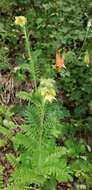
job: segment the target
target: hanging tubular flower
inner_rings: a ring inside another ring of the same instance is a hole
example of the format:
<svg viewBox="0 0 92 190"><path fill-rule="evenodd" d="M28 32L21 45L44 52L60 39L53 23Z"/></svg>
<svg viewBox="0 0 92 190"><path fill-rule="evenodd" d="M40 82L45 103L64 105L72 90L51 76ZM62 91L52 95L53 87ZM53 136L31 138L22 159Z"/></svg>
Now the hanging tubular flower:
<svg viewBox="0 0 92 190"><path fill-rule="evenodd" d="M92 24L92 20L90 19L87 24L87 32L89 30Z"/></svg>
<svg viewBox="0 0 92 190"><path fill-rule="evenodd" d="M56 65L55 63L54 68L58 71L59 71L63 68L66 68L64 62L64 52L61 57L60 52L60 50L58 49L56 49Z"/></svg>
<svg viewBox="0 0 92 190"><path fill-rule="evenodd" d="M55 98L56 94L54 86L54 81L51 79L41 79L39 88L39 92L42 97L43 97L45 102L47 101L51 102L55 99L57 98Z"/></svg>
<svg viewBox="0 0 92 190"><path fill-rule="evenodd" d="M15 19L15 24L23 27L24 26L26 26L24 25L28 22L27 21L26 17L22 16L16 16Z"/></svg>
<svg viewBox="0 0 92 190"><path fill-rule="evenodd" d="M90 61L89 53L87 49L85 52L84 60L84 64L85 63L87 67L89 67Z"/></svg>

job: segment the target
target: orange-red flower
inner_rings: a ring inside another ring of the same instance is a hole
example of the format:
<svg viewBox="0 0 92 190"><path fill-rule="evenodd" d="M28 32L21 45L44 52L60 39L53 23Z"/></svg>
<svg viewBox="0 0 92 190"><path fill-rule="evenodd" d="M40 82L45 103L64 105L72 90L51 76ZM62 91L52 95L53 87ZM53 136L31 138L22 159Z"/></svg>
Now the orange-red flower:
<svg viewBox="0 0 92 190"><path fill-rule="evenodd" d="M62 68L66 68L64 62L65 62L64 59L64 52L61 57L60 52L60 50L58 49L56 49L56 65L55 63L54 68L58 71L60 71Z"/></svg>

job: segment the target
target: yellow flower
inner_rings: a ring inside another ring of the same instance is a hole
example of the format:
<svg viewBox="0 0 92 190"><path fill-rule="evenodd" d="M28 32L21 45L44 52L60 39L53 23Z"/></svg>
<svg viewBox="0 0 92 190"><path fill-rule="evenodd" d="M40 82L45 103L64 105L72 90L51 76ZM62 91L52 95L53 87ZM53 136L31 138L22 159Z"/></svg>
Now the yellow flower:
<svg viewBox="0 0 92 190"><path fill-rule="evenodd" d="M49 79L43 79L43 77L40 81L40 86L44 87L53 88L54 86L55 81L53 79L47 78Z"/></svg>
<svg viewBox="0 0 92 190"><path fill-rule="evenodd" d="M54 81L51 79L41 79L40 83L39 92L44 99L45 103L47 101L51 102L55 99L57 98L55 98L56 94L54 87L54 83L53 85Z"/></svg>
<svg viewBox="0 0 92 190"><path fill-rule="evenodd" d="M52 102L55 98L56 100L55 95L56 95L55 90L53 94L49 92L48 91L44 97L44 101L47 101Z"/></svg>
<svg viewBox="0 0 92 190"><path fill-rule="evenodd" d="M26 23L27 21L26 17L22 16L16 16L15 19L15 24L23 27Z"/></svg>

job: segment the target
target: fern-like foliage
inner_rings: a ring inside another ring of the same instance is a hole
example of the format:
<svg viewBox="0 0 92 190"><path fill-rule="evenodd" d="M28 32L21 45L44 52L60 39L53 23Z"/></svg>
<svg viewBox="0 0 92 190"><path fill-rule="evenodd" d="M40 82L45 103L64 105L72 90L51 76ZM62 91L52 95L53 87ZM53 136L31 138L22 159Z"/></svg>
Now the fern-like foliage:
<svg viewBox="0 0 92 190"><path fill-rule="evenodd" d="M2 190L3 186L3 168L4 167L0 166L0 187Z"/></svg>
<svg viewBox="0 0 92 190"><path fill-rule="evenodd" d="M10 183L5 190L21 190L32 189L43 190L46 184L48 190L56 190L56 182L68 182L73 180L73 176L78 177L79 174L82 180L86 181L86 180L90 179L91 175L92 166L87 160L86 156L84 155L85 151L85 147L82 140L77 144L73 139L69 140L66 132L65 127L67 128L61 121L65 116L69 114L64 110L63 106L59 104L56 100L52 103L48 102L48 101L44 103L44 99L39 93L39 91L33 92L30 94L24 91L17 93L17 96L21 97L29 102L27 107L25 111L25 124L20 126L21 132L16 134L16 136L12 136L12 140L14 147L18 153L16 158L11 154L6 155L8 162L13 166L14 170L10 179ZM64 137L64 145L60 146L56 143L58 138L63 139ZM10 118L10 111L6 115L6 119ZM6 135L6 129L4 129L2 134ZM1 113L3 114L4 110L1 107ZM63 110L63 115L62 113Z"/></svg>
<svg viewBox="0 0 92 190"><path fill-rule="evenodd" d="M60 124L59 117L58 117L61 110L57 107L57 103L51 103L53 104L46 103L43 108L43 101L42 97L38 94L34 92L30 98L31 104L30 106L29 104L27 110L25 110L25 116L26 122L25 124L21 126L22 132L23 133L18 133L14 138L13 140L15 148L22 152L19 157L19 162L17 168L14 173L12 177L13 181L11 185L8 189L9 190L11 189L11 186L16 189L20 186L24 189L31 187L32 184L37 184L40 189L43 185L47 180L51 181L52 177L59 181L64 181L64 182L72 179L71 175L70 174L70 169L67 163L67 148L57 146L56 142L56 138L61 134L62 129L62 125ZM26 98L29 99L29 95L25 93ZM22 95L22 93L19 94L24 98L24 91ZM53 113L52 111L53 108ZM62 134L63 136L63 131Z"/></svg>
<svg viewBox="0 0 92 190"><path fill-rule="evenodd" d="M6 144L9 138L10 140L11 138L13 134L14 133L12 133L14 128L16 127L14 123L11 119L13 115L13 114L9 109L4 106L0 106L0 133L2 137L1 141L5 143L3 144Z"/></svg>
<svg viewBox="0 0 92 190"><path fill-rule="evenodd" d="M12 138L14 134L14 128L16 127L13 121L12 120L13 113L6 107L4 106L0 106L0 189L3 189L4 187L4 173L6 169L6 165L5 167L4 162L8 163L9 165L10 166L15 167L17 162L16 158L13 154L13 143ZM8 152L12 151L11 152L11 153ZM6 148L9 147L8 149ZM3 159L3 163L2 161Z"/></svg>

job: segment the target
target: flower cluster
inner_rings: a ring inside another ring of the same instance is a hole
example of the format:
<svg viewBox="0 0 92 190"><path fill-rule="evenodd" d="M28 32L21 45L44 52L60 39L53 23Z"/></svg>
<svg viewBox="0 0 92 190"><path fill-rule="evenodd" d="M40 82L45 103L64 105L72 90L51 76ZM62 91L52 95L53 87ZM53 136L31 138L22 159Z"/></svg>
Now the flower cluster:
<svg viewBox="0 0 92 190"><path fill-rule="evenodd" d="M56 94L54 85L55 81L51 79L41 79L40 82L39 91L41 95L44 99L45 103L47 101L52 102L54 98L55 100L56 98L55 99Z"/></svg>

